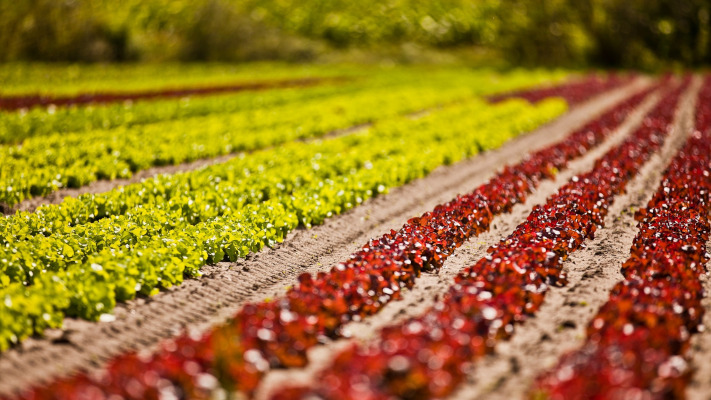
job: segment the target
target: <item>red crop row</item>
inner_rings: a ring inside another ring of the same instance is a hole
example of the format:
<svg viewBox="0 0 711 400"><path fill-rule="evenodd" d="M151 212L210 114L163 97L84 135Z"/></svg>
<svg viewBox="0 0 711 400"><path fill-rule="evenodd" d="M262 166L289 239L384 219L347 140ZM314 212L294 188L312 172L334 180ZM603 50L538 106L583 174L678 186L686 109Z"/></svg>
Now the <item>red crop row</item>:
<svg viewBox="0 0 711 400"><path fill-rule="evenodd" d="M327 81L342 80L346 78L303 78L295 79L255 82L249 82L227 85L195 87L129 92L123 92L87 93L69 96L22 95L12 96L0 96L0 110L16 110L48 105L63 106L96 103L105 103L189 96L190 95L206 95L231 92L262 90L280 88L313 86Z"/></svg>
<svg viewBox="0 0 711 400"><path fill-rule="evenodd" d="M562 357L557 367L539 378L535 390L556 398L575 399L682 398L691 373L683 354L688 350L691 335L698 331L704 312L701 302L704 292L700 279L707 261L706 245L711 227L709 219L711 183L711 79L707 79L700 97L697 121L700 131L693 134L668 168L657 192L644 210L638 213L639 230L631 248L631 257L621 266L624 279L613 288L608 302L603 306L587 328L587 341L581 349Z"/></svg>
<svg viewBox="0 0 711 400"><path fill-rule="evenodd" d="M400 398L417 399L440 398L449 394L464 378L472 360L489 352L499 340L511 337L515 325L536 312L542 303L549 285L563 285L566 281L561 264L570 253L582 247L586 238L593 238L597 227L603 225L608 207L645 162L662 144L672 122L678 98L687 85L683 85L665 96L650 114L642 125L623 142L598 159L590 172L573 178L543 205L535 207L525 222L519 225L512 234L488 250L488 255L459 273L449 291L424 315L384 329L376 343L365 347L354 345L337 356L335 360L319 377L315 388L288 388L275 395L275 399L313 398L334 399L383 399Z"/></svg>
<svg viewBox="0 0 711 400"><path fill-rule="evenodd" d="M132 353L112 360L101 380L82 375L55 382L22 396L29 399L74 398L82 397L97 398L114 394L129 398L159 398L163 392L179 393L178 397L201 398L218 384L230 390L253 391L261 378L270 368L302 366L307 363L306 351L327 336L336 337L344 323L375 313L391 300L399 298L402 288L411 288L422 270L439 268L444 260L468 238L488 229L493 216L507 211L520 202L543 180L553 177L556 170L565 168L568 161L579 156L602 141L655 87L651 87L623 101L617 108L580 129L561 142L533 154L517 165L505 169L488 182L469 194L457 198L407 222L399 231L393 231L369 243L343 263L314 277L308 274L300 276L298 284L283 297L270 302L246 305L231 322L215 329L201 338L180 337L167 343L161 351L146 360Z"/></svg>
<svg viewBox="0 0 711 400"><path fill-rule="evenodd" d="M517 91L490 96L488 100L493 103L499 102L513 98L522 98L532 103L538 102L547 98L556 97L562 97L571 105L577 104L586 100L595 95L629 82L635 77L631 76L621 77L617 75L610 75L604 79L597 76L589 76L583 79L570 82L566 82L555 86Z"/></svg>

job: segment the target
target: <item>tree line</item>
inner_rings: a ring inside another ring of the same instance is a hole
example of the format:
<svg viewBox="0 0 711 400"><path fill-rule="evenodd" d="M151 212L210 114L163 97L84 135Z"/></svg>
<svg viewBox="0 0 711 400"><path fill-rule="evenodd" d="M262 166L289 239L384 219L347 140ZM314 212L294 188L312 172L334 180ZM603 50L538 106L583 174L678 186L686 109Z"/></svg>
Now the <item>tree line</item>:
<svg viewBox="0 0 711 400"><path fill-rule="evenodd" d="M711 5L707 0L443 0L226 0L124 0L119 7L113 0L0 0L0 61L130 61L153 60L210 61L241 61L263 59L299 61L313 60L326 53L356 49L368 51L413 45L419 48L447 51L485 50L512 65L527 65L656 69L677 66L702 66L711 63L710 21Z"/></svg>

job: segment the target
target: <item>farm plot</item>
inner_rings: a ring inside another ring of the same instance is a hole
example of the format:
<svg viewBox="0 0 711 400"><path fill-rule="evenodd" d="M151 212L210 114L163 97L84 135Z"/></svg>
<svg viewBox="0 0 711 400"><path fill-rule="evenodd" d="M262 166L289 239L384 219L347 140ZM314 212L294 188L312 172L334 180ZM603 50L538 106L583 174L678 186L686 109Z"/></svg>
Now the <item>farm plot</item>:
<svg viewBox="0 0 711 400"><path fill-rule="evenodd" d="M164 176L105 194L87 196L55 207L43 207L35 213L18 214L4 221L3 296L10 299L0 313L12 320L26 322L11 325L1 335L7 343L55 324L64 314L93 319L112 309L116 300L127 300L139 293L147 295L181 282L184 275L197 276L202 265L229 259L233 261L281 241L288 232L299 226L319 225L327 218L351 208L378 193L420 177L440 165L453 162L499 144L517 133L559 114L564 108L561 103L555 102L525 110L526 104L514 103L477 118L467 119L467 124L451 124L446 136L440 138L435 131L447 121L460 121L458 117L485 110L482 103L467 104L414 121L404 119L365 132L319 143L289 145L190 173ZM422 149L420 153L407 153L409 146ZM496 126L497 139L487 134ZM375 148L370 145L376 137L381 147Z"/></svg>
<svg viewBox="0 0 711 400"><path fill-rule="evenodd" d="M481 389L477 370L501 364L493 352L535 321L568 282L569 261L615 225L610 213L618 213L626 189L656 186L653 170L663 168L691 129L688 122L701 81L697 78L588 78L541 89L515 92L535 103L502 97L490 104L478 97L534 84L541 76L470 77L441 90L447 75L415 89L403 83L372 87L345 83L347 94L320 87L299 89L316 93L312 98L209 115L141 124L140 129L155 129L152 139L132 150L138 155L149 154L171 138L159 134L183 128L178 144L207 120L226 121L204 145L220 149L201 152L167 145L175 158L141 165L131 172L242 151L239 155L219 163L116 187L107 192L92 191L91 181L119 177L94 173L88 161L80 161L95 176L86 181L87 194L45 199L2 219L2 279L0 289L0 394L12 398L104 398L219 397L233 393L260 398L437 398L478 393L485 396L512 392ZM66 137L86 141L86 155L93 151L89 137L101 143L116 131L133 134L135 125L57 135L49 132L23 141L18 150L56 135L58 149ZM533 384L539 369L519 375L525 390L514 396L557 390ZM291 110L315 119L323 108L331 111L334 120L305 122L286 114ZM46 161L46 170L58 167L57 160L83 157L69 155L26 163L26 169ZM701 148L709 139L695 133L686 149ZM638 389L654 394L667 393L651 384ZM237 146L235 140L253 141L252 135L265 141ZM263 117L275 108L281 111L272 122ZM36 152L28 151L14 160L30 160ZM301 126L309 127L303 135L289 133ZM704 309L695 310L697 326ZM582 314L574 324L589 323ZM347 129L367 123L364 130ZM701 227L697 240L705 242Z"/></svg>
<svg viewBox="0 0 711 400"><path fill-rule="evenodd" d="M140 293L147 295L181 282L184 275L197 276L202 265L227 259L234 260L281 241L285 234L300 225L308 227L359 204L376 194L426 174L439 165L451 163L499 145L508 139L556 116L564 110L565 104L554 100L533 107L520 101L499 105L489 105L471 98L416 119L394 115L367 131L310 143L289 143L184 174L164 175L105 193L69 198L57 206L46 205L35 212L20 212L2 221L4 251L2 283L5 301L2 346L60 323L64 315L95 319L112 309L116 300L124 301ZM376 106L379 92L369 93ZM417 155L410 148L423 148ZM380 145L376 148L369 144L375 141ZM272 131L280 132L278 124Z"/></svg>
<svg viewBox="0 0 711 400"><path fill-rule="evenodd" d="M242 95L222 96L183 101L140 102L135 105L33 111L29 114L0 113L0 129L10 141L22 142L0 146L0 158L3 162L0 168L0 203L9 209L26 199L47 195L63 188L80 188L96 181L131 177L134 173L158 166L173 165L224 155L251 151L294 141L320 137L356 126L472 99L476 96L535 82L538 78L516 74L495 80L488 74L460 74L455 84L451 73L431 76L425 83L414 86L410 83L416 76L379 76L367 82L313 89L277 91L258 96ZM18 208L29 209L28 204L20 204Z"/></svg>

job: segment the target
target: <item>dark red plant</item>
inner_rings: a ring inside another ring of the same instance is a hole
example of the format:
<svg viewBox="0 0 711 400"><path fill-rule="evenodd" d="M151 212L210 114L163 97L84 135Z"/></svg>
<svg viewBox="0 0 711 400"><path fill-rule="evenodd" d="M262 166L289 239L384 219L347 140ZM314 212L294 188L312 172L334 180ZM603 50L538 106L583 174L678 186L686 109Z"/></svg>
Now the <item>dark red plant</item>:
<svg viewBox="0 0 711 400"><path fill-rule="evenodd" d="M590 75L580 79L566 82L553 86L528 89L493 95L488 97L489 102L496 103L513 98L522 98L532 103L535 103L551 97L562 97L571 105L575 105L584 101L595 95L606 91L630 82L635 77L632 75L623 77L613 74L604 78L594 75Z"/></svg>

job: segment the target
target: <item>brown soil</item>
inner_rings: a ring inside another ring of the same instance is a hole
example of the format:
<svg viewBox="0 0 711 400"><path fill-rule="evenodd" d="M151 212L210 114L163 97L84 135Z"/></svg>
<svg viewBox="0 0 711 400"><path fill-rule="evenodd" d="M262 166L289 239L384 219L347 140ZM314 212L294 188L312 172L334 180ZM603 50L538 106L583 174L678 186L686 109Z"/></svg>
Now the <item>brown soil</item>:
<svg viewBox="0 0 711 400"><path fill-rule="evenodd" d="M0 396L79 370L97 371L112 356L127 350L148 351L155 348L161 339L172 337L186 329L200 333L234 314L246 301L259 301L282 294L300 273L322 271L347 257L370 239L390 229L398 229L404 221L481 184L503 165L515 162L529 152L559 140L567 134L647 83L641 80L626 87L609 92L575 108L551 124L509 142L501 148L451 166L439 168L427 177L396 189L340 216L331 218L323 226L292 232L284 243L236 263L221 263L203 268L204 276L198 280L189 280L177 287L146 299L139 299L116 307L114 321L95 323L71 319L65 320L65 329L49 332L46 338L28 339L21 346L0 354ZM491 244L525 214L525 208L515 212L514 216L496 219L491 233L474 239L457 253L476 252ZM426 275L401 305L410 303L425 295L429 282L435 283L440 277ZM551 192L559 182L538 190Z"/></svg>
<svg viewBox="0 0 711 400"><path fill-rule="evenodd" d="M707 272L703 279L703 285L706 296L702 303L705 309L704 322L705 327L703 331L693 336L691 340L691 348L688 355L691 360L690 366L693 372L692 379L687 391L687 397L690 399L711 399L711 363L708 358L711 353L711 273ZM711 249L711 240L707 244L707 249ZM711 269L711 265L707 264L707 271Z"/></svg>
<svg viewBox="0 0 711 400"><path fill-rule="evenodd" d="M691 337L691 346L688 356L693 375L689 386L687 390L687 397L690 399L702 399L711 400L711 363L708 358L711 351L711 263L706 263L707 272L702 278L705 297L701 303L704 305L705 313L703 321L704 325L704 330ZM711 253L711 239L707 244L707 252Z"/></svg>

